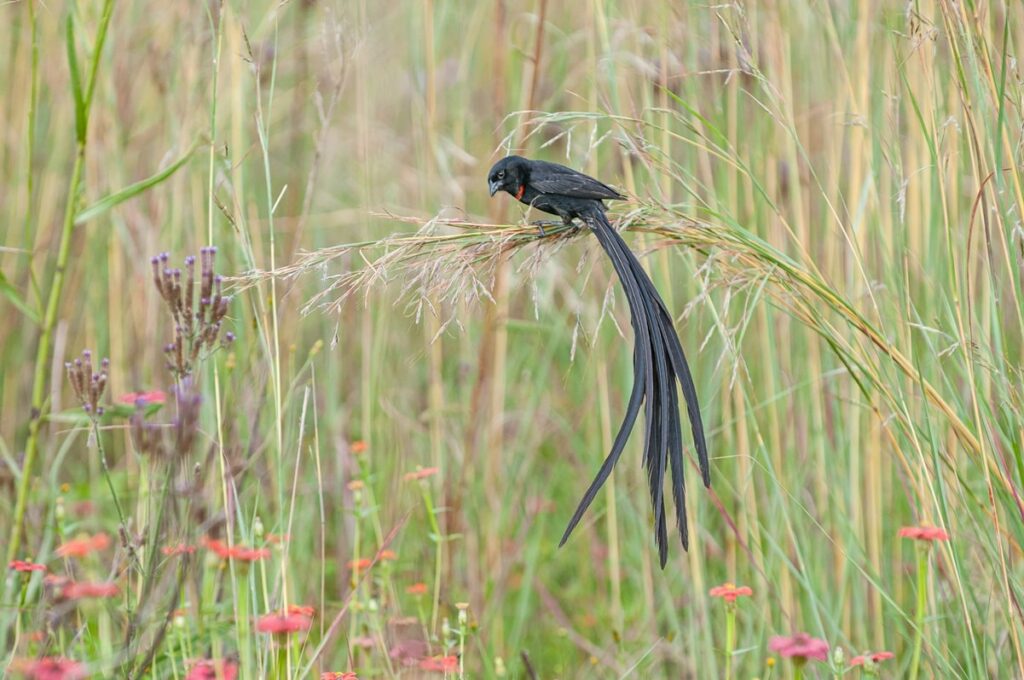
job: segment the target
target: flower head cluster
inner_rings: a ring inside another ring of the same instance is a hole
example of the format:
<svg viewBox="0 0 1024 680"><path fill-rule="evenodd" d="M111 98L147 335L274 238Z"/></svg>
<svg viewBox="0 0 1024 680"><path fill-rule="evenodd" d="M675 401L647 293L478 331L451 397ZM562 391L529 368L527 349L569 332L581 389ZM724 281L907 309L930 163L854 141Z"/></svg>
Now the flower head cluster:
<svg viewBox="0 0 1024 680"><path fill-rule="evenodd" d="M726 603L730 604L734 603L740 597L748 597L753 595L752 589L747 586L736 586L729 582L713 588L709 591L709 596L722 598Z"/></svg>
<svg viewBox="0 0 1024 680"><path fill-rule="evenodd" d="M166 252L151 258L154 284L168 308L175 324L174 340L164 347L169 369L178 378L191 374L202 349L213 349L218 343L229 344L235 338L229 331L221 339L221 328L232 297L223 295L223 278L213 272L216 247L203 247L200 252L200 270L197 296L196 283L196 257L190 256L185 259L184 270L168 267L169 256Z"/></svg>
<svg viewBox="0 0 1024 680"><path fill-rule="evenodd" d="M859 655L852 658L850 661L850 666L868 666L874 664L878 664L883 661L894 658L895 655L891 652L887 651L881 651L863 655Z"/></svg>
<svg viewBox="0 0 1024 680"><path fill-rule="evenodd" d="M56 550L56 555L63 558L74 557L81 558L95 552L104 550L110 546L111 542L109 536L105 533L99 533L92 536L85 536L67 541L59 546Z"/></svg>
<svg viewBox="0 0 1024 680"><path fill-rule="evenodd" d="M205 547L215 554L224 559L233 559L244 562L253 562L270 556L270 550L265 548L253 548L242 545L229 546L220 540L205 538L204 543Z"/></svg>
<svg viewBox="0 0 1024 680"><path fill-rule="evenodd" d="M268 614L258 618L256 629L258 632L276 635L287 635L305 631L310 628L312 621L311 617L299 612L290 611Z"/></svg>
<svg viewBox="0 0 1024 680"><path fill-rule="evenodd" d="M88 350L83 350L81 357L65 364L69 380L76 395L84 410L90 417L97 418L103 414L103 409L99 404L106 387L108 379L109 359L104 358L100 363L99 370L95 372L92 362L92 353Z"/></svg>
<svg viewBox="0 0 1024 680"><path fill-rule="evenodd" d="M917 527L902 527L897 534L901 537L930 542L941 541L948 541L950 537L948 533L943 529L939 527L929 526L921 526Z"/></svg>
<svg viewBox="0 0 1024 680"><path fill-rule="evenodd" d="M797 633L789 637L775 636L770 640L769 648L784 657L802 660L812 659L826 662L829 646L826 641L813 637L806 633Z"/></svg>
<svg viewBox="0 0 1024 680"><path fill-rule="evenodd" d="M238 664L235 660L223 659L212 660L210 659L204 659L196 662L191 668L185 680L236 680L238 673Z"/></svg>
<svg viewBox="0 0 1024 680"><path fill-rule="evenodd" d="M439 672L446 673L459 671L459 661L457 656L445 656L429 657L420 661L419 666L420 670Z"/></svg>
<svg viewBox="0 0 1024 680"><path fill-rule="evenodd" d="M46 571L46 566L43 564L20 560L12 560L9 564L9 569L17 572L30 573L36 571Z"/></svg>

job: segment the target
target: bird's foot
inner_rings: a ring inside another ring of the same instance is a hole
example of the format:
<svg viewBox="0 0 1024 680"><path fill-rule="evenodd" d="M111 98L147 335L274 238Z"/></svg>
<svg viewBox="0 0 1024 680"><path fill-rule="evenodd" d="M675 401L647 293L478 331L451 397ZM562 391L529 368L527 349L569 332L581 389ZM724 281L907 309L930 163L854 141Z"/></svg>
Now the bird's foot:
<svg viewBox="0 0 1024 680"><path fill-rule="evenodd" d="M544 227L557 227L564 226L563 222L557 221L549 221L540 220L532 222L532 225L538 227L540 237L546 237L547 235Z"/></svg>

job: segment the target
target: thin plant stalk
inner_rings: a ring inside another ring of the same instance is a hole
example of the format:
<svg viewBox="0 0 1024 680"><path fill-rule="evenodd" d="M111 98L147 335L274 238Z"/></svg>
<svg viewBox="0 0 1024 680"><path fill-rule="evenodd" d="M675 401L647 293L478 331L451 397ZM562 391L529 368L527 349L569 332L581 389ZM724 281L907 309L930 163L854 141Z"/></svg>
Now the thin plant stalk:
<svg viewBox="0 0 1024 680"><path fill-rule="evenodd" d="M71 68L76 110L76 154L67 192L67 201L61 230L56 263L53 272L34 364L31 403L31 415L25 447L25 453L15 506L13 523L7 553L7 562L16 558L19 550L32 475L39 448L39 436L43 418L54 331L65 279L79 198L82 188L89 116L95 87L98 68L114 6L113 0L105 0L93 48L86 90L81 92L77 61L73 23L69 16L67 33L69 62Z"/></svg>
<svg viewBox="0 0 1024 680"><path fill-rule="evenodd" d="M928 558L929 549L927 545L917 547L917 582L916 605L914 620L914 638L912 658L910 669L908 676L909 680L916 680L919 672L921 654L923 643L923 634L927 597L927 580Z"/></svg>

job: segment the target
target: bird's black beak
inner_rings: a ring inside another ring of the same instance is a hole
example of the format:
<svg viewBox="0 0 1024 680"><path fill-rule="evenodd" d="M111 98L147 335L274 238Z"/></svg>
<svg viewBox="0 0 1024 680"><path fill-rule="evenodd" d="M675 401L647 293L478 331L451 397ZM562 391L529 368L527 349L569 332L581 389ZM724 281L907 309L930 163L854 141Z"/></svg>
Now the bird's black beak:
<svg viewBox="0 0 1024 680"><path fill-rule="evenodd" d="M496 192L500 189L500 184L494 180L489 183L489 194L493 197Z"/></svg>

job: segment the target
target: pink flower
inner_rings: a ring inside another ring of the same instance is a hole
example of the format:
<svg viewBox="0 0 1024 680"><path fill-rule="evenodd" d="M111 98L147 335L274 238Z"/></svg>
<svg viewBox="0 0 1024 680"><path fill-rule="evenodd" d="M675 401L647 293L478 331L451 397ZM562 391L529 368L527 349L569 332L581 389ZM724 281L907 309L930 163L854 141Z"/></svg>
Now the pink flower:
<svg viewBox="0 0 1024 680"><path fill-rule="evenodd" d="M305 631L309 629L311 625L311 619L301 614L270 614L259 617L256 628L258 632L278 635L285 635Z"/></svg>
<svg viewBox="0 0 1024 680"><path fill-rule="evenodd" d="M238 665L236 661L219 659L221 660L200 660L193 665L185 679L187 680L236 680L238 673Z"/></svg>
<svg viewBox="0 0 1024 680"><path fill-rule="evenodd" d="M121 395L116 399L118 403L129 405L142 405L150 403L162 404L166 402L166 393L160 390L153 390L141 392L132 392Z"/></svg>
<svg viewBox="0 0 1024 680"><path fill-rule="evenodd" d="M15 661L13 667L26 678L30 680L76 680L87 676L84 664L60 657L45 657L39 659Z"/></svg>
<svg viewBox="0 0 1024 680"><path fill-rule="evenodd" d="M929 526L922 526L920 527L904 527L899 530L898 535L902 537L925 541L948 541L950 537L948 533L942 528Z"/></svg>
<svg viewBox="0 0 1024 680"><path fill-rule="evenodd" d="M426 658L420 661L419 666L421 670L433 671L446 673L451 672L457 672L459 669L459 664L458 657L454 656L439 656Z"/></svg>
<svg viewBox="0 0 1024 680"><path fill-rule="evenodd" d="M877 664L885 660L894 658L895 655L892 652L884 651L853 657L850 661L850 666L857 666L862 665L869 661Z"/></svg>
<svg viewBox="0 0 1024 680"><path fill-rule="evenodd" d="M320 675L321 680L358 680L358 675L354 672L325 672Z"/></svg>
<svg viewBox="0 0 1024 680"><path fill-rule="evenodd" d="M820 661L826 661L829 647L827 642L813 637L805 633L797 633L790 637L776 636L770 640L769 648L782 656L800 659L814 659Z"/></svg>
<svg viewBox="0 0 1024 680"><path fill-rule="evenodd" d="M745 596L752 596L753 593L751 588L746 586L740 586L738 587L731 583L727 583L713 588L709 591L709 595L713 597L719 597L723 599L728 603L734 603L738 597Z"/></svg>
<svg viewBox="0 0 1024 680"><path fill-rule="evenodd" d="M63 558L72 557L83 557L95 551L100 551L106 549L110 544L110 540L106 533L100 533L95 535L71 540L64 543L56 549L56 555Z"/></svg>
<svg viewBox="0 0 1024 680"><path fill-rule="evenodd" d="M35 563L28 561L14 560L9 563L9 569L19 572L23 572L46 571L47 567L43 564Z"/></svg>
<svg viewBox="0 0 1024 680"><path fill-rule="evenodd" d="M119 593L119 589L117 585L113 583L79 582L70 582L64 586L61 592L63 597L72 600L91 598L99 598L114 597Z"/></svg>

